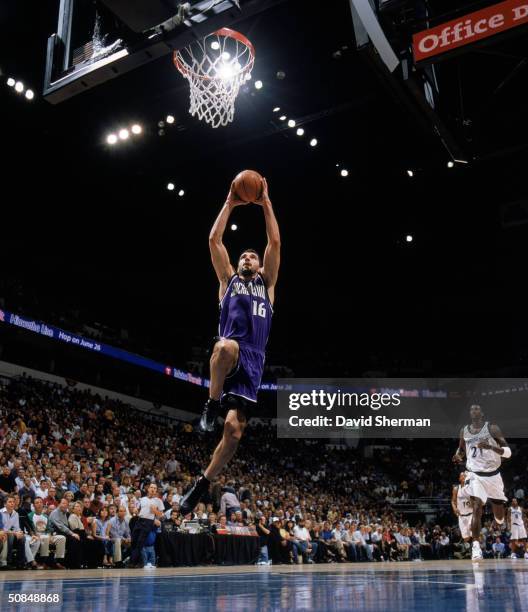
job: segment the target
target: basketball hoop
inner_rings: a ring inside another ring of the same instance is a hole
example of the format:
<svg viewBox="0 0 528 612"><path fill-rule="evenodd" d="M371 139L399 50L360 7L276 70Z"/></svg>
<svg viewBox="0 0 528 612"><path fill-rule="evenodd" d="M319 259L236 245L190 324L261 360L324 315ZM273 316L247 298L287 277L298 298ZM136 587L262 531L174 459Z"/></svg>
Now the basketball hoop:
<svg viewBox="0 0 528 612"><path fill-rule="evenodd" d="M190 82L190 114L211 124L213 128L224 126L233 121L235 101L241 86L250 78L255 58L255 52L252 44L242 33L226 28L222 28L202 39L174 52L173 61L180 73Z"/></svg>

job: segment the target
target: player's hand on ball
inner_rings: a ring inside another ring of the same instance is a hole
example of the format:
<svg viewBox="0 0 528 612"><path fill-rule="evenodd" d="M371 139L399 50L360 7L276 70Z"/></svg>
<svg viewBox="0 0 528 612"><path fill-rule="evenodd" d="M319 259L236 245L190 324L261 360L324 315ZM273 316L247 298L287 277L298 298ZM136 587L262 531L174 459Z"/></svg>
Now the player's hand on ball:
<svg viewBox="0 0 528 612"><path fill-rule="evenodd" d="M263 206L268 204L272 204L269 198L268 188L266 179L263 176L262 183L262 190L261 195L259 199L255 201L255 204Z"/></svg>
<svg viewBox="0 0 528 612"><path fill-rule="evenodd" d="M240 199L236 193L234 185L234 180L231 184L229 192L226 200L226 204L231 208L241 205L245 205L249 203Z"/></svg>

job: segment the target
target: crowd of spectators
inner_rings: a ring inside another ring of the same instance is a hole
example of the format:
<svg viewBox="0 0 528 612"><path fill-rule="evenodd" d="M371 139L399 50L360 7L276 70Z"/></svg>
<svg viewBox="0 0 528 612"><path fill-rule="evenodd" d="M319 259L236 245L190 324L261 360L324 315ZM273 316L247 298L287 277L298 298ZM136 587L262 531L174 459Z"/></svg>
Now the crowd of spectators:
<svg viewBox="0 0 528 612"><path fill-rule="evenodd" d="M216 441L199 435L186 423L172 422L158 423L129 405L69 386L23 377L0 380L0 567L122 567L126 561L131 568L156 566L156 539L161 530L181 530L190 522L217 533L247 532L259 537L260 551L259 563L333 562L418 560L468 557L470 551L462 540L449 506L451 487L458 475L450 460L457 442L435 440L433 453L430 441L388 441L351 447L320 440L278 440L271 426L259 424L249 426L235 458L192 516L180 517L179 501L189 485L207 463ZM495 532L487 520L482 531L482 546L486 556L508 555L508 532ZM527 463L519 460L514 471L509 465L504 479L523 505ZM427 498L436 510L435 522L429 524L422 515L400 513L407 499Z"/></svg>

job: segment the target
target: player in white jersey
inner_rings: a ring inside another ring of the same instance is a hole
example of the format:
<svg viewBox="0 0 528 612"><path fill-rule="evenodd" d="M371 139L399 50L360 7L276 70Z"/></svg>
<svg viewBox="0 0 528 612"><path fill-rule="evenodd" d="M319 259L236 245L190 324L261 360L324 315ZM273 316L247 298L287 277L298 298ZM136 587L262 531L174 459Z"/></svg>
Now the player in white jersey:
<svg viewBox="0 0 528 612"><path fill-rule="evenodd" d="M466 484L467 476L467 472L461 472L459 476L459 485L453 486L451 504L454 512L458 519L459 527L463 541L468 542L471 538L472 505L468 484Z"/></svg>
<svg viewBox="0 0 528 612"><path fill-rule="evenodd" d="M525 547L525 542L528 536L527 535L526 525L527 521L524 509L520 507L516 498L513 498L511 504L508 514L507 521L510 534L510 548L512 552L512 558L517 558L517 554L522 554L522 549L525 549L524 555L528 560L528 552Z"/></svg>
<svg viewBox="0 0 528 612"><path fill-rule="evenodd" d="M462 462L465 454L469 482L468 486L471 498L473 509L472 523L471 528L473 540L472 560L478 560L482 558L482 552L479 543L481 528L481 519L484 506L489 499L491 504L496 524L501 526L504 522L506 497L500 470L502 459L511 457L511 450L508 446L498 426L484 421L484 414L480 406L475 404L470 407L471 424L463 428L460 433L459 446L452 460L458 463Z"/></svg>

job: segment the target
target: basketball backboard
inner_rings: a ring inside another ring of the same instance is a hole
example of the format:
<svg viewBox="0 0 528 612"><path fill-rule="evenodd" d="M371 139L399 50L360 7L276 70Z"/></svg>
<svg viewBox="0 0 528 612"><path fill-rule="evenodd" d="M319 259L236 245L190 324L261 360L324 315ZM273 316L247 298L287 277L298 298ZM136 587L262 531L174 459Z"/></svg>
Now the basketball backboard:
<svg viewBox="0 0 528 612"><path fill-rule="evenodd" d="M48 39L43 97L53 104L61 102L183 47L210 34L220 28L229 26L268 9L285 0L193 0L186 2L171 0L60 0L57 31Z"/></svg>
<svg viewBox="0 0 528 612"><path fill-rule="evenodd" d="M463 163L497 153L499 149L488 136L497 118L491 117L509 86L526 65L526 34L528 30L528 8L523 0L504 2L497 0L394 0L349 0L352 11L356 46L393 97L429 132L436 135L454 163ZM506 104L508 117L521 116L524 111L518 102L521 96L515 95ZM510 148L512 139L497 137Z"/></svg>

